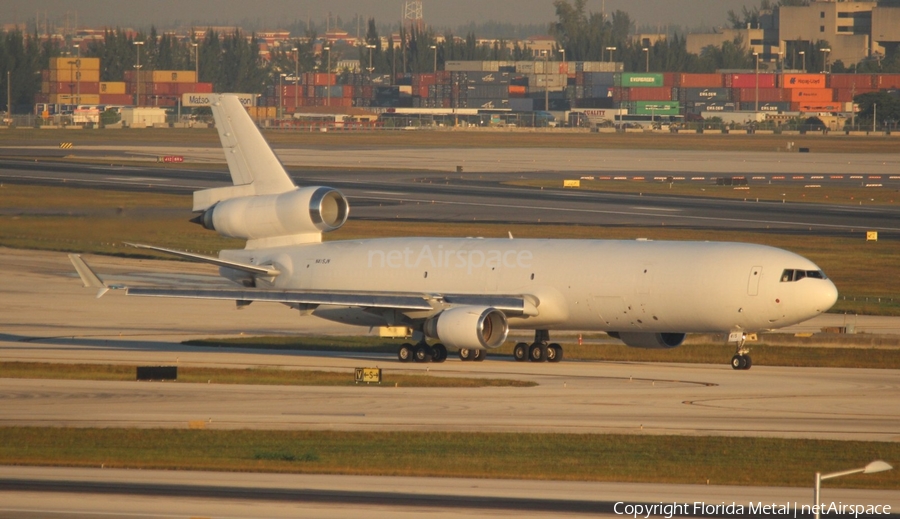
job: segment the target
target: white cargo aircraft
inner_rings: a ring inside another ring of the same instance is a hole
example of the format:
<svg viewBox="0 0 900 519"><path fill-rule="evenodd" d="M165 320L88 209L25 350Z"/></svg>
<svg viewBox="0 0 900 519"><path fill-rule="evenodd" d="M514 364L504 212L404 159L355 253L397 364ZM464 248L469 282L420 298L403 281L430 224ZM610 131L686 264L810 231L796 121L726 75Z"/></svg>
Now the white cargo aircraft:
<svg viewBox="0 0 900 519"><path fill-rule="evenodd" d="M349 203L339 191L326 187L297 188L235 95L215 95L212 110L234 185L194 192L193 210L200 214L194 221L223 235L247 240L243 250L224 250L215 258L143 245L135 245L220 266L220 274L238 285L232 289L197 289L178 287L126 287L105 285L77 254L70 256L85 285L99 289L124 288L129 295L234 300L239 307L258 301L278 302L328 320L362 326L405 326L413 330L414 344L402 344L398 354L400 361L440 362L446 360L448 348L457 349L461 360L484 360L486 350L502 346L510 329L535 330L534 342L515 345L514 359L557 362L564 356L561 346L550 342L550 331L604 331L631 347L662 349L679 346L687 333L724 333L738 350L732 359L733 369L748 369L751 364L745 344L746 334L797 324L828 310L837 300L837 288L814 263L796 254L772 247L740 243L533 239L401 238L322 242L322 233L338 230L348 217Z"/></svg>

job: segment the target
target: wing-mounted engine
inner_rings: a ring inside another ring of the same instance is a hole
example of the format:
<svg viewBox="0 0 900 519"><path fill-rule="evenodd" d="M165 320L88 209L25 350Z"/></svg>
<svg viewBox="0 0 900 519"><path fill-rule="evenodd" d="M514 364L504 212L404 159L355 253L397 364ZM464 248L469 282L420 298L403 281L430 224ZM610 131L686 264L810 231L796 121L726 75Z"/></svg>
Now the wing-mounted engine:
<svg viewBox="0 0 900 519"><path fill-rule="evenodd" d="M506 340L509 329L507 319L504 313L492 307L466 306L456 306L443 311L425 322L424 331L426 336L436 339L450 347L470 349L492 349L501 346Z"/></svg>
<svg viewBox="0 0 900 519"><path fill-rule="evenodd" d="M321 233L336 230L344 224L349 214L349 205L345 197L336 189L325 187L305 187L278 194L237 197L221 201L204 211L194 222L202 224L205 228L216 231L224 236L248 240L247 248L269 247L321 241Z"/></svg>
<svg viewBox="0 0 900 519"><path fill-rule="evenodd" d="M683 343L685 337L685 333L658 333L636 332L608 332L609 335L622 341L628 346L637 348L650 349L669 349L677 347Z"/></svg>

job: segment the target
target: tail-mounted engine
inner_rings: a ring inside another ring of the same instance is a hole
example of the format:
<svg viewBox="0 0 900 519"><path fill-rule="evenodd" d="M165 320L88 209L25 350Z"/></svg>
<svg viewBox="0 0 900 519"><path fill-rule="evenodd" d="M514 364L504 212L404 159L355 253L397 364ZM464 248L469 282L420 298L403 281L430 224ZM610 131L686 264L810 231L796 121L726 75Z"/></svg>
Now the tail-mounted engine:
<svg viewBox="0 0 900 519"><path fill-rule="evenodd" d="M424 329L425 335L438 340L450 347L472 349L492 349L501 346L506 340L509 328L505 314L499 310L489 307L465 306L458 306L443 311L439 314L425 322Z"/></svg>
<svg viewBox="0 0 900 519"><path fill-rule="evenodd" d="M337 190L326 187L306 187L279 194L237 197L218 202L192 221L228 237L252 240L292 237L300 238L307 235L333 231L341 227L349 216L349 205L344 196Z"/></svg>

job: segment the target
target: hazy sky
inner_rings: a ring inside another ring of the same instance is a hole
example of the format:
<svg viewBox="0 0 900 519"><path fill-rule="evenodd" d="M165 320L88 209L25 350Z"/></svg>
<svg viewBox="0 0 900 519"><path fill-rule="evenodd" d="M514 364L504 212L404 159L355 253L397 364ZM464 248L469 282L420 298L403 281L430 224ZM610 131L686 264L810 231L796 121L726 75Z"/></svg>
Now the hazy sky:
<svg viewBox="0 0 900 519"><path fill-rule="evenodd" d="M167 26L175 23L225 25L249 21L274 29L287 22L306 19L323 20L329 11L350 21L357 13L367 17L373 15L380 24L400 19L404 0L101 0L2 0L0 22L8 23L34 19L37 12L47 12L51 20L55 17L62 20L66 12L77 13L80 26L105 25L131 27ZM517 23L544 23L554 20L553 0L423 0L425 21L429 24L454 27L472 21L496 20ZM638 24L661 24L672 23L688 27L725 25L727 10L759 4L758 0L605 0L606 12L621 9L631 14ZM602 11L604 0L588 0L588 10L596 12Z"/></svg>

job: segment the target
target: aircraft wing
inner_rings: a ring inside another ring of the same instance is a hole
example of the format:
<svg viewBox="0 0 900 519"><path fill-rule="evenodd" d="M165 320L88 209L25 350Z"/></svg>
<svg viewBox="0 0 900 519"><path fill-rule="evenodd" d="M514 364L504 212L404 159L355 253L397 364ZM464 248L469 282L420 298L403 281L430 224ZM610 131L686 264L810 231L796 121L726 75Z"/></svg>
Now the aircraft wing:
<svg viewBox="0 0 900 519"><path fill-rule="evenodd" d="M449 306L471 305L492 307L511 315L537 315L537 310L532 297L519 295L426 294L387 292L290 290L252 288L188 288L163 286L153 287L132 287L121 285L108 285L86 264L80 255L68 255L85 286L99 289L98 298L111 289L121 289L131 296L183 298L214 300L232 300L242 304L248 304L255 301L314 306L326 305L384 309L393 309L401 311L430 311Z"/></svg>

